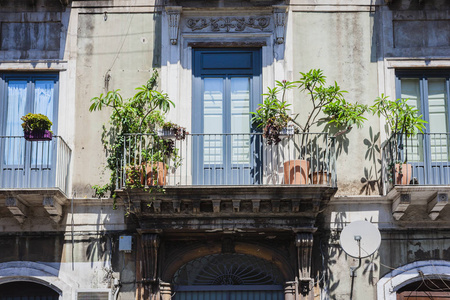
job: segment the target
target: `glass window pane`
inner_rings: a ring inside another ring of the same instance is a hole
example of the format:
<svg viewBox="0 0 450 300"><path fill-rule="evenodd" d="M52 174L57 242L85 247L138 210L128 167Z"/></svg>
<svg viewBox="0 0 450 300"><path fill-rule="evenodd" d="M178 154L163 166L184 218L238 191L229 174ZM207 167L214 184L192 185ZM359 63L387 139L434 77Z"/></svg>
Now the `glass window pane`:
<svg viewBox="0 0 450 300"><path fill-rule="evenodd" d="M232 140L232 164L241 163L250 163L250 143L248 134L250 129L250 78L231 78L230 90L231 98L231 133L233 133Z"/></svg>
<svg viewBox="0 0 450 300"><path fill-rule="evenodd" d="M34 107L34 112L46 115L53 123L53 119L54 83L53 81L45 80L36 80L35 84Z"/></svg>
<svg viewBox="0 0 450 300"><path fill-rule="evenodd" d="M53 122L53 110L54 82L49 80L35 80L34 103L34 113L39 113L45 115ZM38 142L33 145L31 153L31 164L37 168L41 167L46 168L50 168L52 153L52 149L49 142Z"/></svg>
<svg viewBox="0 0 450 300"><path fill-rule="evenodd" d="M408 99L407 104L416 108L422 111L421 103L420 81L417 77L413 79L401 79L401 99ZM409 137L407 143L407 160L410 162L419 162L423 161L423 154L424 156L423 147L423 139L419 136L415 136L413 137Z"/></svg>
<svg viewBox="0 0 450 300"><path fill-rule="evenodd" d="M447 118L448 114L447 107L446 82L445 78L430 78L428 81L428 98L429 120L430 133L432 133L431 138L431 157L432 161L448 161L448 149L447 136L446 134L448 126L448 120Z"/></svg>
<svg viewBox="0 0 450 300"><path fill-rule="evenodd" d="M203 82L204 84L203 98L204 114L204 125L203 132L206 134L204 140L204 163L209 164L209 163L218 164L223 163L223 136L219 135L223 133L223 109L224 87L224 78L204 78Z"/></svg>

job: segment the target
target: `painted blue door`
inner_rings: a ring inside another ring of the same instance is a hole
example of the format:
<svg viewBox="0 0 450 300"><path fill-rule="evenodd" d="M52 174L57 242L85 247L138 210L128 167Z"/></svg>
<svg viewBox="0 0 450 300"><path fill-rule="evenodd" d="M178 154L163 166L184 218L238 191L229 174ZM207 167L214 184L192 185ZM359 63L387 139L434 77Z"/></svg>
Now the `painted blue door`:
<svg viewBox="0 0 450 300"><path fill-rule="evenodd" d="M195 49L193 53L194 74L193 79L193 136L193 183L201 185L253 184L258 181L260 176L258 159L257 142L251 134L251 119L250 112L256 110L256 106L261 102L261 57L259 49Z"/></svg>
<svg viewBox="0 0 450 300"><path fill-rule="evenodd" d="M417 184L450 184L450 121L449 99L450 87L450 76L449 72L398 71L397 74L397 98L409 99L408 104L417 108L427 122L425 133L412 137L404 138L399 142L405 145L403 155L413 166L413 175L417 180Z"/></svg>

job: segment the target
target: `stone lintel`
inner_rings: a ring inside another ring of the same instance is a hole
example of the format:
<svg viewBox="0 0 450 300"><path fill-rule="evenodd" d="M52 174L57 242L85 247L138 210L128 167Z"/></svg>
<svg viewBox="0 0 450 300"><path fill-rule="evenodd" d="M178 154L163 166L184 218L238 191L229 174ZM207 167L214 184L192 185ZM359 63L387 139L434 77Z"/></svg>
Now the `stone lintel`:
<svg viewBox="0 0 450 300"><path fill-rule="evenodd" d="M438 193L428 202L427 207L428 214L431 219L434 220L439 216L439 214L448 202L448 194L446 193Z"/></svg>
<svg viewBox="0 0 450 300"><path fill-rule="evenodd" d="M392 213L393 217L397 220L400 220L411 203L411 194L400 194L400 196L395 200L394 201L392 205Z"/></svg>

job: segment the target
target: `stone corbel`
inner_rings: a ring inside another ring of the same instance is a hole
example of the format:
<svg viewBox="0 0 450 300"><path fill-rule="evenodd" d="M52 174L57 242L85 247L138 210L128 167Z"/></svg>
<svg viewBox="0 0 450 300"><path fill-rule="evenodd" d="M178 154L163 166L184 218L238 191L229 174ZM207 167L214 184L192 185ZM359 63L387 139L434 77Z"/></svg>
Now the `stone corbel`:
<svg viewBox="0 0 450 300"><path fill-rule="evenodd" d="M182 7L180 6L167 6L166 9L168 20L170 41L172 45L176 45L178 40L179 22L182 9Z"/></svg>
<svg viewBox="0 0 450 300"><path fill-rule="evenodd" d="M50 216L50 217L55 223L59 223L61 219L62 215L62 206L53 198L55 197L44 197L43 202L44 209L47 211Z"/></svg>
<svg viewBox="0 0 450 300"><path fill-rule="evenodd" d="M23 223L27 217L26 214L27 207L16 198L14 197L8 197L5 202L6 206L8 209L13 215L16 220L21 224L23 224Z"/></svg>
<svg viewBox="0 0 450 300"><path fill-rule="evenodd" d="M448 194L444 193L437 193L437 195L431 199L428 203L427 208L429 217L433 220L435 220L439 215L441 211L448 203Z"/></svg>
<svg viewBox="0 0 450 300"><path fill-rule="evenodd" d="M276 42L279 44L283 44L285 39L285 32L286 18L287 6L283 5L274 5L273 8L275 31Z"/></svg>
<svg viewBox="0 0 450 300"><path fill-rule="evenodd" d="M296 237L295 244L297 248L298 254L298 269L300 285L300 293L303 295L307 295L311 291L313 282L312 283L311 272L312 249L313 245L313 237L312 233L299 233Z"/></svg>
<svg viewBox="0 0 450 300"><path fill-rule="evenodd" d="M411 203L411 195L409 194L402 194L393 202L392 207L392 214L395 219L396 220L400 220L403 215L404 215L406 210L409 206Z"/></svg>
<svg viewBox="0 0 450 300"><path fill-rule="evenodd" d="M141 241L142 250L143 256L143 271L142 269L143 281L145 283L155 283L157 279L158 250L160 242L159 236L156 234L142 234Z"/></svg>

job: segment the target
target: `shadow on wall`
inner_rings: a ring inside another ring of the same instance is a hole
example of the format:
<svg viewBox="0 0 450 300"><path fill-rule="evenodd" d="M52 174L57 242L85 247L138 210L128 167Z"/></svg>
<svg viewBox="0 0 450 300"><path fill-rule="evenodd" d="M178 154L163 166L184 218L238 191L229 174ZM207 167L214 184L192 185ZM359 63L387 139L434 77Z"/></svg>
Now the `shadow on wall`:
<svg viewBox="0 0 450 300"><path fill-rule="evenodd" d="M380 138L380 132L374 134L371 126L369 129L369 139L364 139L363 142L366 148L365 160L370 162L372 164L370 168L364 167L364 174L362 178L361 177L361 182L363 185L360 191L360 194L370 195L377 191L381 191L381 163L380 155L381 153L379 144Z"/></svg>

